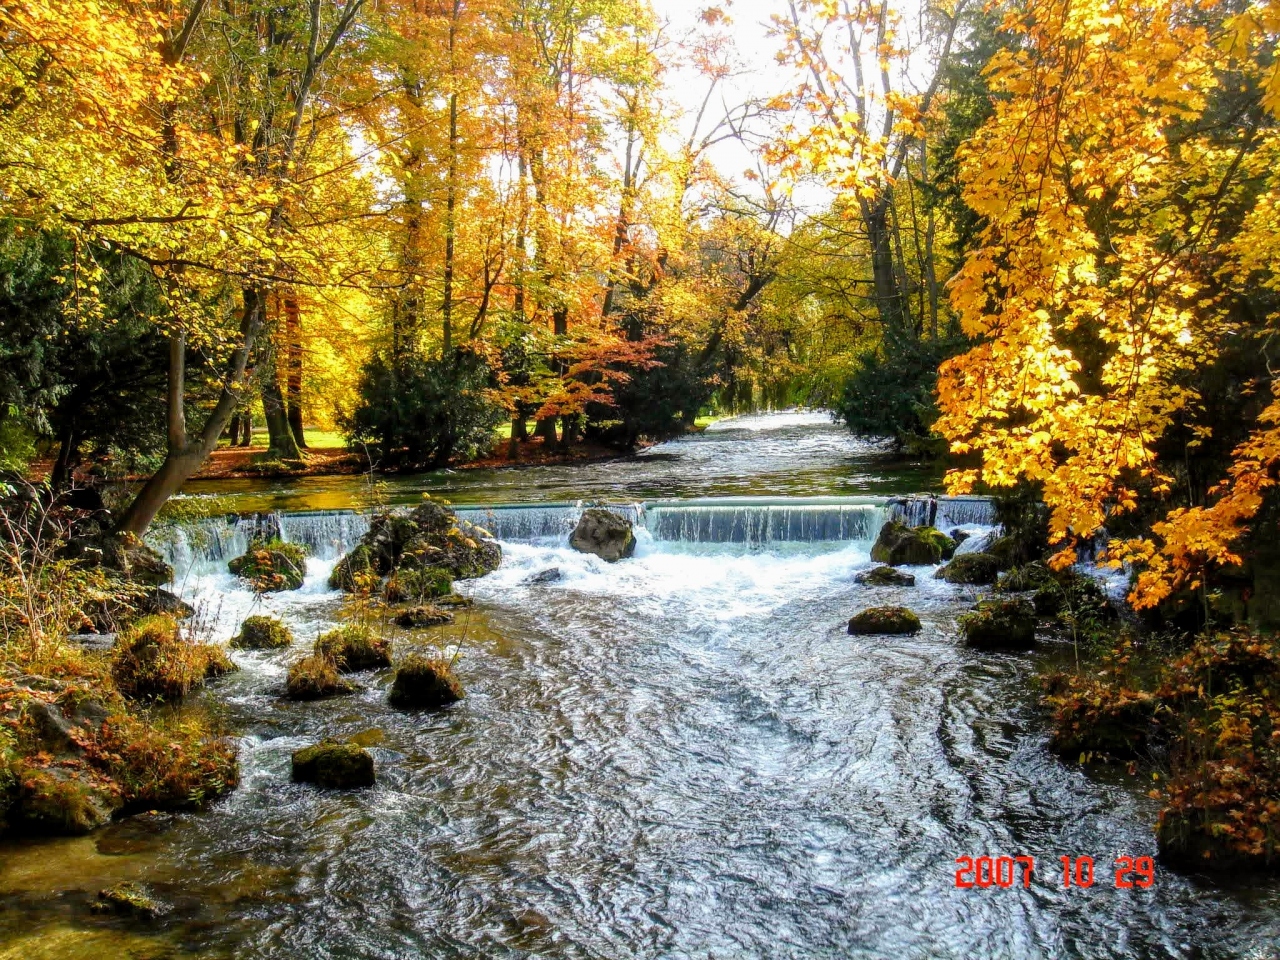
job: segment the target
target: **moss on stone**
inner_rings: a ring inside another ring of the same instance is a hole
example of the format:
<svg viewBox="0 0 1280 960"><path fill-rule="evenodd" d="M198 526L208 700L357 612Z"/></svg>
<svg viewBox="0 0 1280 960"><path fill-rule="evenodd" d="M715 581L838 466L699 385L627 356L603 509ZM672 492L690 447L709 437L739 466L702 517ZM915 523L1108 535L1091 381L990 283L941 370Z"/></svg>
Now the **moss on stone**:
<svg viewBox="0 0 1280 960"><path fill-rule="evenodd" d="M222 648L214 645L187 642L182 638L180 625L171 616L157 615L140 619L119 637L112 657L112 675L120 692L133 699L176 701L185 696L191 689L207 680L238 669Z"/></svg>
<svg viewBox="0 0 1280 960"><path fill-rule="evenodd" d="M881 528L870 553L872 561L892 565L931 565L940 562L945 552L954 551L956 545L949 537L932 527L923 526L913 528L898 520L891 520Z"/></svg>
<svg viewBox="0 0 1280 960"><path fill-rule="evenodd" d="M879 606L865 609L854 615L848 622L848 633L855 635L866 635L887 634L894 635L913 634L919 632L922 628L921 622L916 614L908 608L899 606Z"/></svg>
<svg viewBox="0 0 1280 960"><path fill-rule="evenodd" d="M402 611L396 615L395 621L398 626L408 629L423 628L451 623L454 619L454 615L446 610L434 605L418 605Z"/></svg>
<svg viewBox="0 0 1280 960"><path fill-rule="evenodd" d="M465 692L446 660L414 654L408 657L398 666L388 700L393 706L410 709L438 709L464 698Z"/></svg>
<svg viewBox="0 0 1280 960"><path fill-rule="evenodd" d="M373 758L365 749L353 743L345 743L332 739L326 739L320 743L297 751L292 756L292 778L294 782L305 782L328 788L349 789L372 786L376 780Z"/></svg>
<svg viewBox="0 0 1280 960"><path fill-rule="evenodd" d="M361 579L366 578L375 579L379 576L373 567L370 548L361 543L340 559L334 567L327 582L331 589L353 592L359 588Z"/></svg>
<svg viewBox="0 0 1280 960"><path fill-rule="evenodd" d="M892 566L882 565L856 575L854 579L856 583L873 586L915 586L915 576L898 570Z"/></svg>
<svg viewBox="0 0 1280 960"><path fill-rule="evenodd" d="M1034 608L1024 598L984 600L980 602L974 612L962 615L958 621L966 645L977 649L998 650L1017 650L1028 649L1034 646L1036 625Z"/></svg>
<svg viewBox="0 0 1280 960"><path fill-rule="evenodd" d="M106 824L122 804L118 791L110 781L96 776L89 770L55 767L40 767L20 761L15 771L17 780L15 810L26 827L35 832L63 835L85 834Z"/></svg>
<svg viewBox="0 0 1280 960"><path fill-rule="evenodd" d="M389 603L412 602L419 602L449 595L452 591L453 581L450 571L436 566L418 569L399 569L388 578L384 588L384 597Z"/></svg>
<svg viewBox="0 0 1280 960"><path fill-rule="evenodd" d="M240 630L229 643L233 648L253 650L278 649L290 646L293 640L291 632L285 624L277 618L261 615L249 616L242 624Z"/></svg>
<svg viewBox="0 0 1280 960"><path fill-rule="evenodd" d="M369 627L357 624L347 624L318 637L315 646L315 653L332 661L340 672L350 672L391 667L391 646L389 641L375 635Z"/></svg>
<svg viewBox="0 0 1280 960"><path fill-rule="evenodd" d="M258 593L275 592L298 589L304 582L306 567L306 552L302 546L277 539L263 541L254 541L242 556L232 559L228 565L229 571L248 583Z"/></svg>
<svg viewBox="0 0 1280 960"><path fill-rule="evenodd" d="M1055 581L1052 573L1042 562L1035 562L1016 567L1000 575L997 582L998 589L1004 592L1024 592L1038 590L1044 587L1053 585Z"/></svg>
<svg viewBox="0 0 1280 960"><path fill-rule="evenodd" d="M97 900L92 907L94 913L113 914L147 920L157 919L169 912L169 906L151 895L145 887L131 882L124 882L99 891Z"/></svg>
<svg viewBox="0 0 1280 960"><path fill-rule="evenodd" d="M331 658L318 654L314 654L294 663L289 669L286 680L286 695L289 699L303 701L317 700L352 692L353 686L339 676L337 667Z"/></svg>
<svg viewBox="0 0 1280 960"><path fill-rule="evenodd" d="M938 577L954 584L977 585L993 584L996 580L1000 569L1000 563L998 559L985 553L969 553L956 556L936 573Z"/></svg>

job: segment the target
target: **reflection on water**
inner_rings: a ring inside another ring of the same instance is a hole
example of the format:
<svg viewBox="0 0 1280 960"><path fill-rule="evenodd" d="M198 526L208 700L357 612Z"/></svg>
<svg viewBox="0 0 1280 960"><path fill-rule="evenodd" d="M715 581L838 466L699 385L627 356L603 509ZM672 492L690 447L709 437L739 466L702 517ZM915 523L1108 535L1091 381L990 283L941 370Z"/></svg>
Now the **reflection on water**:
<svg viewBox="0 0 1280 960"><path fill-rule="evenodd" d="M912 493L940 489L940 470L893 457L882 442L857 439L824 412L759 415L715 422L703 432L658 445L633 456L589 464L537 466L495 470L450 470L404 476L384 476L385 492L392 502L411 504L427 492L461 503L504 503L609 498L632 500L721 496L808 496ZM350 508L368 495L367 480L360 476L303 478L296 480L242 480L192 481L183 490L188 494L217 494L232 498L237 512L281 510L330 510Z"/></svg>
<svg viewBox="0 0 1280 960"><path fill-rule="evenodd" d="M1109 877L1114 856L1153 854L1152 802L1125 772L1089 777L1051 757L1027 681L1034 656L972 653L957 646L955 620L975 595L918 567L916 588L866 587L852 578L869 565L868 540L745 543L658 539L642 529L635 558L613 565L572 552L559 540L505 544L501 569L464 587L477 603L451 627L396 637L398 656L423 645L455 645L468 697L443 714L405 714L387 706L388 673L364 673L357 695L311 704L284 703L277 694L287 665L337 615L339 600L323 583L334 559L311 558L303 591L256 599L211 561L190 568L182 593L216 612L222 639L251 611L283 615L303 641L291 651L233 654L244 669L207 694L239 732L243 785L207 813L124 822L95 837L0 849L0 957L130 956L592 958L1269 957L1280 937L1280 887L1269 879L1241 889L1160 870L1152 890L1116 890ZM325 792L289 782L289 753L324 735L359 737L376 757L379 784L368 792ZM148 881L175 912L153 928L91 917L86 907L94 891L121 878ZM1034 855L1038 868L1030 888L956 890L954 859L962 855ZM915 637L849 637L844 621L864 605L909 602L925 626ZM1060 889L1058 858L1093 855L1100 881L1089 889ZM553 566L562 574L554 583L529 582Z"/></svg>

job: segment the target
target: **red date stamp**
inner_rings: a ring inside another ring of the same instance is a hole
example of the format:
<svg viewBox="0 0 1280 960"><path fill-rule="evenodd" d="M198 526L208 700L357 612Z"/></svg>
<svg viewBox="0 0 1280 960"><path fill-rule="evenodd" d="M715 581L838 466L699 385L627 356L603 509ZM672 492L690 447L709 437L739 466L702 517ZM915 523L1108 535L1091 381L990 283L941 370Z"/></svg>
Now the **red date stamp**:
<svg viewBox="0 0 1280 960"><path fill-rule="evenodd" d="M955 884L956 888L1008 888L1018 885L1029 888L1035 869L1035 859L1030 856L985 856L975 857L963 856L956 858ZM1114 860L1114 886L1118 889L1147 889L1153 885L1155 878L1154 859L1148 856L1139 857L1121 856ZM1089 856L1071 857L1059 857L1062 868L1061 879L1063 888L1075 887L1088 888L1095 884L1095 861Z"/></svg>

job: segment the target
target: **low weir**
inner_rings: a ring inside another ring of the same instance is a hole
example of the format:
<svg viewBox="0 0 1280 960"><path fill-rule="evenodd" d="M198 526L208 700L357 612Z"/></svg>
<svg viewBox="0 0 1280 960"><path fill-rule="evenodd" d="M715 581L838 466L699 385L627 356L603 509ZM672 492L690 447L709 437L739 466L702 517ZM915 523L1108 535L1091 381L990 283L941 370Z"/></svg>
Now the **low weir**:
<svg viewBox="0 0 1280 960"><path fill-rule="evenodd" d="M896 516L913 525L929 523L945 530L968 525L994 524L993 502L983 497L948 497L844 498L805 498L664 500L635 503L594 503L585 501L543 504L456 505L456 515L485 529L498 540L515 543L551 543L567 538L584 510L596 505L620 514L660 542L740 544L762 548L774 543L860 541L872 540L883 523ZM305 545L311 556L333 560L351 548L368 529L368 514L352 511L315 511L295 513L268 513L211 518L163 531L153 542L180 571L198 562L222 563L242 553L253 539L275 536Z"/></svg>

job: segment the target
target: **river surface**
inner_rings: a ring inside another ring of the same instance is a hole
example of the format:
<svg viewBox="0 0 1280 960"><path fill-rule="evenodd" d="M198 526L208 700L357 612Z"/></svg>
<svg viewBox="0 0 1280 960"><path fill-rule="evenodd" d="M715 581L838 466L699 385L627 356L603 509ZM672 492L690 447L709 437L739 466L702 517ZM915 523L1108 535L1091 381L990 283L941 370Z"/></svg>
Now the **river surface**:
<svg viewBox="0 0 1280 960"><path fill-rule="evenodd" d="M613 485L605 466L559 472L510 471L462 502L524 502L518 523L495 509L505 557L498 572L460 585L476 602L453 626L394 636L398 656L417 648L455 647L467 699L439 714L400 713L386 705L389 671L359 674L360 693L314 704L287 703L278 694L287 666L338 616L341 599L324 585L334 560L363 527L348 516L284 517L285 534L313 545L303 590L256 599L227 574L217 547L172 544L181 592L196 603L212 637L225 641L248 612L275 612L293 626L300 643L285 652L233 655L243 669L208 691L195 708L219 711L240 741L242 786L203 814L134 817L87 838L0 847L0 957L559 958L1017 958L1070 957L1275 958L1280 937L1280 886L1274 880L1229 882L1158 869L1150 890L1114 888L1114 857L1153 855L1154 801L1121 769L1084 772L1053 757L1027 681L1039 654L975 653L957 645L955 621L975 596L918 568L915 588L870 588L853 583L888 507L865 494L906 490L900 474L875 487L877 451L810 417L757 418L654 449ZM599 497L652 502L632 509L641 526L636 557L612 566L566 548L566 506L539 511L529 503ZM325 736L357 736L376 756L378 785L364 792L327 792L289 782L290 752ZM175 910L150 928L88 915L96 889L126 878L148 882ZM956 857L1034 856L1030 886L956 889ZM903 601L918 611L925 629L914 637L849 637L844 623L858 608ZM1093 856L1097 879L1093 887L1062 889L1059 856ZM952 519L981 536L981 517L965 506ZM563 575L551 584L526 581L553 566Z"/></svg>

